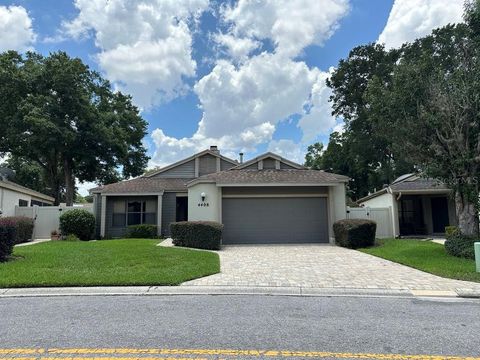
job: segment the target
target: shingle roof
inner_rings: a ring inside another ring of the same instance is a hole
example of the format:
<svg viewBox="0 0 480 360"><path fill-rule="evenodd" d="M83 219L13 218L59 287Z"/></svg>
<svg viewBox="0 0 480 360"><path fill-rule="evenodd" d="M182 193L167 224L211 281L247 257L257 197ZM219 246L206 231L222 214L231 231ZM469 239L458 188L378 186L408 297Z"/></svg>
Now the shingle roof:
<svg viewBox="0 0 480 360"><path fill-rule="evenodd" d="M112 194L117 193L126 194L133 193L131 194L142 193L153 193L165 191L187 191L186 183L192 179L168 178L150 178L140 177L133 179L111 184L89 190L93 193Z"/></svg>
<svg viewBox="0 0 480 360"><path fill-rule="evenodd" d="M410 192L421 193L422 191L426 193L437 192L447 192L451 191L444 183L438 180L430 178L423 178L419 175L415 174L407 174L401 176L394 181L391 185L378 191L368 195L362 198L357 201L359 203L363 202L381 195L385 193L390 190L393 193L405 192L406 193Z"/></svg>
<svg viewBox="0 0 480 360"><path fill-rule="evenodd" d="M412 180L408 179L398 183L395 183L390 186L393 191L408 191L429 190L443 190L447 191L449 190L444 183L438 180L426 178L416 178Z"/></svg>
<svg viewBox="0 0 480 360"><path fill-rule="evenodd" d="M56 199L50 196L31 189L24 186L18 184L9 180L4 179L4 180L0 179L0 187L13 188L19 192L31 195L32 196L45 200L53 202Z"/></svg>
<svg viewBox="0 0 480 360"><path fill-rule="evenodd" d="M241 169L239 170L232 169L202 176L191 181L188 185L189 186L199 182L215 182L218 184L269 184L273 183L288 184L308 184L335 183L348 181L348 177L317 170L294 170L286 169L278 170L274 169L256 170Z"/></svg>

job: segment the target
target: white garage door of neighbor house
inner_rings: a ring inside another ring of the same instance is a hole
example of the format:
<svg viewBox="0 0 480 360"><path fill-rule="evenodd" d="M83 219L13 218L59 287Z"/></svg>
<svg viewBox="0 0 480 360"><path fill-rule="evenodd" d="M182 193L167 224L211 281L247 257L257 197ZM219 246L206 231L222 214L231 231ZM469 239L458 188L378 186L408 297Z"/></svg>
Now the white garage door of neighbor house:
<svg viewBox="0 0 480 360"><path fill-rule="evenodd" d="M222 204L222 221L224 225L223 244L257 244L328 243L328 228L327 199L323 197L287 197L269 198L224 198Z"/></svg>

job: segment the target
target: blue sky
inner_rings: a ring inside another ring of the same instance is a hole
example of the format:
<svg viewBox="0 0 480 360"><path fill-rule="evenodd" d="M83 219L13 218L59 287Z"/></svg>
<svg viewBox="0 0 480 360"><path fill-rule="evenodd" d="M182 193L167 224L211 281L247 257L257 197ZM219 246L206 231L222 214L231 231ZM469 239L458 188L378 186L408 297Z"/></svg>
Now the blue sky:
<svg viewBox="0 0 480 360"><path fill-rule="evenodd" d="M218 145L224 154L234 157L240 151L245 152L247 158L268 150L277 152L286 157L302 162L307 145L317 141L327 142L332 130L341 130L342 120L332 118L328 98L330 93L324 82L332 68L355 46L378 41L385 43L387 47L395 47L429 33L433 28L461 20L462 0L242 0L220 1L210 0L0 0L0 50L13 49L20 51L31 49L46 54L59 49L81 59L109 79L117 89L131 94L149 125L145 143L151 157L150 166L161 166L213 145Z"/></svg>

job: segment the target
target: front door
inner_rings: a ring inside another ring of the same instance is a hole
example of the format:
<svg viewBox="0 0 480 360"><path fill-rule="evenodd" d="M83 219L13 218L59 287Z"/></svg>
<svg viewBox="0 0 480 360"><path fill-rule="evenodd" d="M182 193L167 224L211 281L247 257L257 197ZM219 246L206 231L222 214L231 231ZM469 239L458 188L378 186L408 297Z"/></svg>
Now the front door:
<svg viewBox="0 0 480 360"><path fill-rule="evenodd" d="M445 233L445 227L449 225L448 203L446 197L436 197L431 199L432 218L433 226L433 233Z"/></svg>
<svg viewBox="0 0 480 360"><path fill-rule="evenodd" d="M188 219L188 197L184 196L182 197L176 197L176 221L187 221Z"/></svg>

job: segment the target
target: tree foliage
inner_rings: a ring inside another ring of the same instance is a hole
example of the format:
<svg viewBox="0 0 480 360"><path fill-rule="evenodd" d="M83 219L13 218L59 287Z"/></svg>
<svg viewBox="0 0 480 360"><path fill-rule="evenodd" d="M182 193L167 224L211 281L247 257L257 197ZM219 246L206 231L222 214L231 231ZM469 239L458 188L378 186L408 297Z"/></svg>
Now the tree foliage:
<svg viewBox="0 0 480 360"><path fill-rule="evenodd" d="M379 123L369 116L368 110L370 106L365 94L372 79L379 79L383 82L389 82L394 67L400 56L400 50L386 51L383 45L375 44L369 44L354 48L346 59L341 60L338 66L326 84L332 89L331 101L334 115L344 119L345 123L344 132L331 134L328 145L324 152L314 154L311 147L306 156L317 158L316 162L321 164L321 168L348 176L352 179L350 186L352 198L357 199L371 191L393 181L397 177L403 173L412 171L413 166L397 156L393 151L391 138L379 129ZM307 165L316 161L307 159Z"/></svg>
<svg viewBox="0 0 480 360"><path fill-rule="evenodd" d="M132 103L130 97L118 92L113 92L109 83L96 72L91 70L77 58L71 58L64 52L53 53L46 57L31 52L23 56L13 51L0 54L0 98L6 99L0 103L0 153L10 153L15 157L33 162L41 168L53 194L58 202L62 194L62 186L65 186L65 199L68 205L72 203L75 195L75 180L106 183L141 174L148 160L142 141L146 133L146 122L139 115L139 111Z"/></svg>
<svg viewBox="0 0 480 360"><path fill-rule="evenodd" d="M332 88L333 114L345 119L345 131L342 135L332 134L327 149L317 144L309 148L306 164L335 171L349 176L354 179L353 192L358 197L384 183L389 183L398 175L415 170L427 176L442 180L453 190L460 230L467 236L478 232L478 215L480 152L480 0L472 0L465 3L465 23L450 25L435 30L429 35L397 49L386 51L381 45L373 44L358 47L352 50L347 59L342 60L327 84Z"/></svg>

